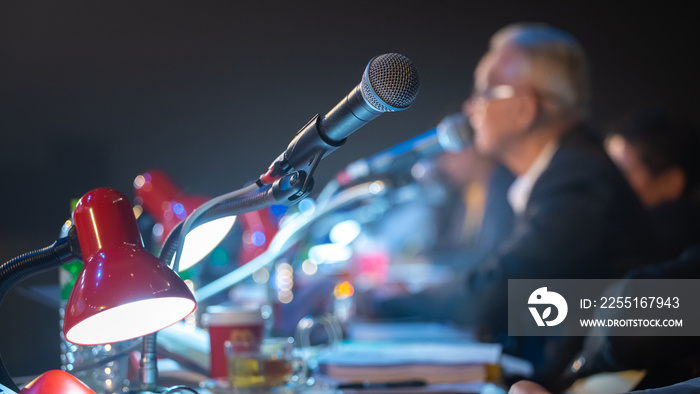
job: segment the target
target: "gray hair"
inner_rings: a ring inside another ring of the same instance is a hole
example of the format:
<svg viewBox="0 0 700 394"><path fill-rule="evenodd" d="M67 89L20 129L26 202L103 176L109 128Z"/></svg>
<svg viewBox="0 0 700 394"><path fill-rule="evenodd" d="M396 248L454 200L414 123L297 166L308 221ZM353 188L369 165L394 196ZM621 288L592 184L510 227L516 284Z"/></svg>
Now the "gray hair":
<svg viewBox="0 0 700 394"><path fill-rule="evenodd" d="M560 111L569 112L578 117L587 117L590 95L588 64L584 50L577 40L570 34L564 31L544 24L526 23L520 23L504 27L492 36L490 43L491 50L497 50L507 47L513 47L520 51L526 57L526 65L522 73L534 83L536 87L555 97Z"/></svg>

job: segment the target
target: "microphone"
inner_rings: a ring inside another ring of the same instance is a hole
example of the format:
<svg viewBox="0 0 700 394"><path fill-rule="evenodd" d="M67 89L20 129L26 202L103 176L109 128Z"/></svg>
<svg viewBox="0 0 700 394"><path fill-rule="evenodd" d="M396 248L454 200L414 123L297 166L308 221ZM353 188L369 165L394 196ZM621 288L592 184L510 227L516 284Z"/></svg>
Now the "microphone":
<svg viewBox="0 0 700 394"><path fill-rule="evenodd" d="M366 159L361 159L350 164L342 171L335 176L339 185L343 186L362 178L375 174L382 174L396 172L407 169L421 158L433 156L445 151L457 152L471 146L473 139L473 131L466 116L459 112L446 116L435 128L374 155Z"/></svg>
<svg viewBox="0 0 700 394"><path fill-rule="evenodd" d="M420 80L417 68L407 57L396 53L389 53L374 57L366 66L360 83L332 109L322 117L316 115L299 131L283 153L272 163L267 172L258 179L258 185L269 184L281 176L292 171L304 171L308 174L313 171L318 161L345 143L348 136L381 114L387 112L393 112L405 110L412 104L419 90Z"/></svg>

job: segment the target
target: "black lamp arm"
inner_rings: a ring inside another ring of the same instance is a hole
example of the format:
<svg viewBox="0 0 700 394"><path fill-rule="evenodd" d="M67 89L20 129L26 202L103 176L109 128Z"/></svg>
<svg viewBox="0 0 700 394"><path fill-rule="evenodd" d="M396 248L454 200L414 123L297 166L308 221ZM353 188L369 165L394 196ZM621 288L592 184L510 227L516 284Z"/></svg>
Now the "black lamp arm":
<svg viewBox="0 0 700 394"><path fill-rule="evenodd" d="M44 248L23 254L8 261L0 265L0 304L7 293L15 284L32 275L58 267L73 260L82 258L75 228L71 227L67 237L59 239L49 246ZM19 388L15 385L0 356L0 383L13 391L19 391Z"/></svg>

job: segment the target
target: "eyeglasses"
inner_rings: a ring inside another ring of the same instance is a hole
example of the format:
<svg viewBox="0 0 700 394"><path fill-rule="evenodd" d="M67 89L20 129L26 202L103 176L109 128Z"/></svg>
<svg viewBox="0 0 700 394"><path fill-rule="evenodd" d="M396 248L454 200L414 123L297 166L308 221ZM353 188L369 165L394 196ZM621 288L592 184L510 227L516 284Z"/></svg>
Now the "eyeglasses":
<svg viewBox="0 0 700 394"><path fill-rule="evenodd" d="M483 89L477 89L475 88L469 98L469 102L475 103L479 101L489 101L497 99L505 99L514 97L516 94L516 90L514 86L508 85L496 85Z"/></svg>
<svg viewBox="0 0 700 394"><path fill-rule="evenodd" d="M497 85L481 89L474 88L467 102L474 104L481 102L487 102L492 100L512 98L519 94L532 94L541 102L546 102L553 103L564 108L568 108L566 102L561 97L554 93L545 90L539 89L529 86Z"/></svg>

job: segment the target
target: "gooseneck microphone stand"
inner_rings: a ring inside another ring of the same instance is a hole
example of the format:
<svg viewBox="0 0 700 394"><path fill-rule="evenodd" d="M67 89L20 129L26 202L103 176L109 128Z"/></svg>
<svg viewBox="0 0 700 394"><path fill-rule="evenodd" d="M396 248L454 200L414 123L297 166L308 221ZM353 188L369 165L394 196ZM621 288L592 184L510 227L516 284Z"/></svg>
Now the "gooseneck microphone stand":
<svg viewBox="0 0 700 394"><path fill-rule="evenodd" d="M204 224L223 217L237 215L265 208L277 204L291 205L297 201L299 197L307 194L313 182L308 182L308 175L304 172L294 172L283 176L270 185L259 190L256 184L224 195L212 200L196 210L184 221L180 222L167 237L159 255L160 261L167 265L171 264L174 271L178 270L178 257L182 254L176 252L182 248L186 234L193 229ZM143 345L142 356L140 360L140 389L137 393L145 394L170 392L158 387L157 383L156 332L143 337ZM185 389L192 390L185 387L177 387L181 390Z"/></svg>

